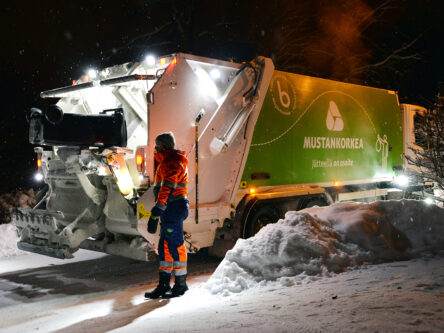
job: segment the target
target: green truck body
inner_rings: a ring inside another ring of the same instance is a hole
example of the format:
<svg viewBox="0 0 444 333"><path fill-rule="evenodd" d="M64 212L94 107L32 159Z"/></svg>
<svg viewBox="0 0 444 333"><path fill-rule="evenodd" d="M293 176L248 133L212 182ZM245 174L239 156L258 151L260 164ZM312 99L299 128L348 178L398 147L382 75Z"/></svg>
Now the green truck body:
<svg viewBox="0 0 444 333"><path fill-rule="evenodd" d="M402 166L403 140L402 115L396 92L283 72L274 71L256 126L240 186L247 187L273 186L291 184L315 184L326 186L337 184L367 183L371 180L379 181L394 175L393 167Z"/></svg>

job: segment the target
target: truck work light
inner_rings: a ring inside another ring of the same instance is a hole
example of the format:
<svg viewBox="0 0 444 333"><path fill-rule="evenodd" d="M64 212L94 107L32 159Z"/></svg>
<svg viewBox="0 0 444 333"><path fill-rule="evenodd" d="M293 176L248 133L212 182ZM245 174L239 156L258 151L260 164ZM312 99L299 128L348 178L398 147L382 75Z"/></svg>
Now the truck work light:
<svg viewBox="0 0 444 333"><path fill-rule="evenodd" d="M407 186L409 183L409 178L407 176L403 175L399 175L395 177L394 182L399 186L404 187L402 186Z"/></svg>

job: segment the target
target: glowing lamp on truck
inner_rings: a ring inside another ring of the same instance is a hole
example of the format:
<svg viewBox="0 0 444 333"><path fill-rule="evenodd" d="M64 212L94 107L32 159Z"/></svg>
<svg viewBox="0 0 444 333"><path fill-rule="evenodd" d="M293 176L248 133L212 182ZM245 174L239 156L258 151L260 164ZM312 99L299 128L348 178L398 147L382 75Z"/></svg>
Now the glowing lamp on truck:
<svg viewBox="0 0 444 333"><path fill-rule="evenodd" d="M148 55L145 59L146 63L150 66L154 66L156 62L156 60L154 56L152 55Z"/></svg>
<svg viewBox="0 0 444 333"><path fill-rule="evenodd" d="M88 71L88 75L90 79L95 79L97 76L97 71L93 69L89 69Z"/></svg>
<svg viewBox="0 0 444 333"><path fill-rule="evenodd" d="M217 69L215 68L210 71L210 76L214 79L219 79L221 75L220 71Z"/></svg>
<svg viewBox="0 0 444 333"><path fill-rule="evenodd" d="M144 173L145 169L145 158L144 147L137 147L135 157L136 167L137 165L137 171L141 173Z"/></svg>
<svg viewBox="0 0 444 333"><path fill-rule="evenodd" d="M434 203L433 199L429 198L424 199L424 202L428 205L430 205Z"/></svg>
<svg viewBox="0 0 444 333"><path fill-rule="evenodd" d="M394 182L399 186L403 187L408 185L409 183L409 178L407 176L403 175L399 175L395 177Z"/></svg>
<svg viewBox="0 0 444 333"><path fill-rule="evenodd" d="M123 154L115 153L111 153L106 156L106 160L111 171L116 181L117 186L124 197L128 198L132 198L133 187L133 183L126 163Z"/></svg>
<svg viewBox="0 0 444 333"><path fill-rule="evenodd" d="M43 178L42 167L41 155L39 154L38 153L37 160L37 171L34 176L34 179L38 182L42 181L44 177Z"/></svg>
<svg viewBox="0 0 444 333"><path fill-rule="evenodd" d="M143 189L148 187L149 178L145 175L146 169L145 150L145 146L138 146L136 150L136 153L134 157L138 173L139 173L139 183L138 185L139 189Z"/></svg>

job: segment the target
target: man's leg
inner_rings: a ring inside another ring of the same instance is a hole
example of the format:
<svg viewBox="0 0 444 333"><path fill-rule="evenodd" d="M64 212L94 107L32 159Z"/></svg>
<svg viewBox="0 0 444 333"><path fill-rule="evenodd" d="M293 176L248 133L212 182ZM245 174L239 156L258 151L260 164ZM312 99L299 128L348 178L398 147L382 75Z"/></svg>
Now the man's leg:
<svg viewBox="0 0 444 333"><path fill-rule="evenodd" d="M175 224L175 228L169 228L171 234L167 236L169 239L169 248L171 255L173 259L173 269L175 276L175 283L171 292L166 293L165 296L167 298L180 296L184 294L188 289L186 282L187 274L187 252L183 237L183 230L181 225Z"/></svg>
<svg viewBox="0 0 444 333"><path fill-rule="evenodd" d="M169 223L165 223L165 229L164 227L165 237L168 242L168 248L172 258L173 258L173 269L175 276L175 283L173 289L169 292L165 294L165 298L177 297L183 295L188 289L186 284L187 270L187 251L184 242L183 222L188 215L188 202L185 198L184 200L178 200L171 203L169 207L169 214L167 215Z"/></svg>
<svg viewBox="0 0 444 333"><path fill-rule="evenodd" d="M171 290L170 284L171 274L173 267L173 259L168 248L168 244L163 234L163 229L161 232L161 237L159 241L158 253L159 255L159 283L157 287L153 291L145 293L145 297L153 299L161 297L164 297L167 292Z"/></svg>
<svg viewBox="0 0 444 333"><path fill-rule="evenodd" d="M174 261L174 266L173 268L175 276L175 282L173 287L171 291L171 297L177 297L182 295L189 289L186 283L187 273L187 253L186 248L184 244L183 244L177 248L179 259L178 261ZM170 297L170 292L165 294L166 299Z"/></svg>

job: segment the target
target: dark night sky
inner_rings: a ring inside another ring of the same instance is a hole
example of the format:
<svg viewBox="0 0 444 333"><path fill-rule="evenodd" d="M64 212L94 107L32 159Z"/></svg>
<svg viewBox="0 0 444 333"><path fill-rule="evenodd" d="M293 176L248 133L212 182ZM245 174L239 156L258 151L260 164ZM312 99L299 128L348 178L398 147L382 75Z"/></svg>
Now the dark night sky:
<svg viewBox="0 0 444 333"><path fill-rule="evenodd" d="M427 106L432 102L444 73L443 55L444 5L443 0L425 0L419 1L345 0L341 2L330 0L235 1L229 0L217 5L214 1L192 0L157 0L151 1L133 0L81 0L71 1L49 0L34 1L24 0L4 0L0 17L3 44L0 53L1 92L0 127L0 174L4 180L0 186L0 193L16 188L33 186L31 181L32 167L35 162L31 144L27 143L27 125L24 111L32 106L43 107L49 102L39 99L40 91L67 85L91 66L102 67L123 62L140 60L150 50L163 55L179 51L237 61L249 61L257 54L274 58L277 68L304 74L349 81L399 91L400 101ZM385 10L374 12L372 20L357 29L340 29L355 24L353 18L376 8L386 3ZM351 75L347 71L383 61L394 51L416 39L414 45L390 58L383 66L369 67L369 71ZM330 58L320 57L317 48L330 51Z"/></svg>

